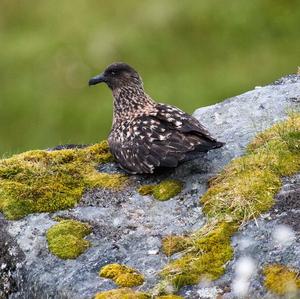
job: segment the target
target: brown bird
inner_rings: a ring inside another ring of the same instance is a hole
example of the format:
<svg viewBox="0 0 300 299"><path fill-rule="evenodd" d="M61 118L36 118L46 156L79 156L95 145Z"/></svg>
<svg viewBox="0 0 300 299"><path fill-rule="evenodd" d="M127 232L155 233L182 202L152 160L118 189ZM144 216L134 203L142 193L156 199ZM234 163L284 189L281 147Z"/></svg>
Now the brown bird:
<svg viewBox="0 0 300 299"><path fill-rule="evenodd" d="M218 148L224 145L224 143L216 141L198 120L177 108L173 106L164 104L156 103L150 96L145 93L142 80L138 73L130 65L123 63L113 63L105 69L103 73L89 80L89 85L94 85L102 82L106 83L112 91L114 102L113 120L112 127L108 140L111 151L121 168L128 172L133 174L142 173L153 173L156 168L167 167L176 167L181 162L193 159L197 156L198 152L206 152L212 149Z"/></svg>

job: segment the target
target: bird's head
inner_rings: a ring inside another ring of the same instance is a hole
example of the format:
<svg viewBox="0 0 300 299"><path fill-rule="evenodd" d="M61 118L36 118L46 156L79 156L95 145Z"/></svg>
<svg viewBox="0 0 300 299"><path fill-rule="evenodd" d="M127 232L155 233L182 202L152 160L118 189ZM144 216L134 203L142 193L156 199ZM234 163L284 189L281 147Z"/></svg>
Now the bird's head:
<svg viewBox="0 0 300 299"><path fill-rule="evenodd" d="M94 77L89 80L89 86L104 82L107 84L109 88L113 90L117 88L120 88L128 86L133 86L142 87L143 85L142 80L138 73L132 67L125 63L113 63L106 68L103 73Z"/></svg>

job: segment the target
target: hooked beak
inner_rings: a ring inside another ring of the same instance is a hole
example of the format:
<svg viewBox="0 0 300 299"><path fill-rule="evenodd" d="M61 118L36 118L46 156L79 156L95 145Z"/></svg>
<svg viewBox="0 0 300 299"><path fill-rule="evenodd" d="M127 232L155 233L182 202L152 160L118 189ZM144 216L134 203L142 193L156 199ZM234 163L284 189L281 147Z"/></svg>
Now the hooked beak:
<svg viewBox="0 0 300 299"><path fill-rule="evenodd" d="M96 76L90 79L88 83L89 85L89 86L98 84L99 83L106 82L105 78L103 73L101 74Z"/></svg>

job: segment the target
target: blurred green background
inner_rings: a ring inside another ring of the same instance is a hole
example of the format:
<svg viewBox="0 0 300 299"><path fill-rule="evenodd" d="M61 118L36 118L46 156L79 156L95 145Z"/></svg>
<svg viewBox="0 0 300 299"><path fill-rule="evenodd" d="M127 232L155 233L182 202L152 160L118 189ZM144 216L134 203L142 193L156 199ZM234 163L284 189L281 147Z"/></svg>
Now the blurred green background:
<svg viewBox="0 0 300 299"><path fill-rule="evenodd" d="M134 66L142 74L147 92L155 99L175 105L191 113L197 108L214 103L272 81L286 74L295 72L299 64L300 50L300 0L230 0L226 1L208 0L197 1L187 0L128 0L124 1L76 0L27 1L0 0L0 154L5 155L30 149L43 148L69 143L92 143L107 137L111 125L112 111L111 93L103 84L89 89L87 85L88 79L103 70L105 66L115 61L124 61Z"/></svg>

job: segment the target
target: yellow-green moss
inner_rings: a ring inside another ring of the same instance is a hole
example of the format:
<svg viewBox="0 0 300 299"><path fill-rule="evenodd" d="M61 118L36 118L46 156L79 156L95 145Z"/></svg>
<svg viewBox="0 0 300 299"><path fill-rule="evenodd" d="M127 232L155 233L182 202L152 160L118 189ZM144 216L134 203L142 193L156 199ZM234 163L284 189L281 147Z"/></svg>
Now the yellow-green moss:
<svg viewBox="0 0 300 299"><path fill-rule="evenodd" d="M158 296L152 297L150 294L139 292L134 291L128 288L122 288L120 289L116 289L103 292L97 294L94 298L95 299L148 299L152 298L159 299L183 299L183 297L175 295L168 295Z"/></svg>
<svg viewBox="0 0 300 299"><path fill-rule="evenodd" d="M167 179L169 180L165 180L160 183L156 185L147 185L141 186L138 190L138 192L142 195L153 195L154 198L158 200L163 201L167 200L177 195L181 192L183 185L182 181L171 179Z"/></svg>
<svg viewBox="0 0 300 299"><path fill-rule="evenodd" d="M84 239L84 237L91 233L91 228L88 224L82 223L78 221L72 220L63 220L50 228L47 232L47 238L49 250L55 255L63 259L74 259L84 252L90 245L90 242Z"/></svg>
<svg viewBox="0 0 300 299"><path fill-rule="evenodd" d="M136 292L128 288L123 288L119 289L116 289L103 292L96 294L95 299L149 299L152 297L151 296L145 293L140 292Z"/></svg>
<svg viewBox="0 0 300 299"><path fill-rule="evenodd" d="M183 297L175 295L161 295L163 296L158 296L154 298L156 299L184 299Z"/></svg>
<svg viewBox="0 0 300 299"><path fill-rule="evenodd" d="M116 264L109 264L103 267L102 268L99 273L100 276L105 278L109 278L113 280L119 287L132 287L141 285L144 281L144 276L134 269L129 267L128 266L115 263Z"/></svg>
<svg viewBox="0 0 300 299"><path fill-rule="evenodd" d="M162 241L162 250L165 255L170 256L174 254L183 250L189 246L190 238L182 236L174 235L171 235L164 237Z"/></svg>
<svg viewBox="0 0 300 299"><path fill-rule="evenodd" d="M268 210L273 204L273 197L279 190L281 186L281 176L289 176L300 171L300 113L294 113L287 120L277 124L257 136L249 145L245 155L232 161L215 179L211 181L209 188L200 201L204 204L204 211L208 217L208 224L188 238L179 236L179 240L184 241L173 246L167 241L163 246L165 252L171 254L177 251L178 247L185 250L182 257L169 263L161 273L164 280L171 283L177 288L185 285L198 283L202 278L211 280L219 278L224 272L224 266L232 257L233 252L230 242L232 234L237 230L240 224L255 217Z"/></svg>
<svg viewBox="0 0 300 299"><path fill-rule="evenodd" d="M121 188L125 183L127 178L124 175L100 173L96 171L95 167L100 163L112 161L112 156L109 151L106 141L85 148L77 149L65 149L57 151L45 151L39 150L26 152L7 159L0 160L0 209L8 219L18 219L35 212L51 212L72 207L78 202L86 188L98 187L109 188Z"/></svg>
<svg viewBox="0 0 300 299"><path fill-rule="evenodd" d="M274 293L278 295L295 294L300 292L300 281L299 272L294 269L289 268L286 266L278 264L268 265L263 269L263 273L265 277L264 284L267 289Z"/></svg>
<svg viewBox="0 0 300 299"><path fill-rule="evenodd" d="M221 276L225 272L224 264L231 259L233 252L232 248L230 244L231 237L236 230L236 224L224 222L216 225L213 229L206 226L199 231L196 235L191 236L189 241L190 245L189 250L183 257L173 261L168 264L161 273L163 278L171 282L176 289L178 289L185 285L194 284L198 283L201 279L212 280Z"/></svg>

